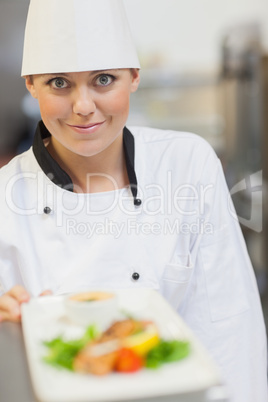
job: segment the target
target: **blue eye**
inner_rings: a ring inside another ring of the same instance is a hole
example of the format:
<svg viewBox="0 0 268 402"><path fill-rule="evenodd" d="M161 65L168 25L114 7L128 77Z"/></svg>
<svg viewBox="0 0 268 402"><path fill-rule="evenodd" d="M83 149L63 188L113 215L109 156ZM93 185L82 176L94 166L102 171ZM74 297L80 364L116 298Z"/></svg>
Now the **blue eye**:
<svg viewBox="0 0 268 402"><path fill-rule="evenodd" d="M51 80L52 86L58 89L66 88L68 86L66 82L63 78L53 78L55 79Z"/></svg>
<svg viewBox="0 0 268 402"><path fill-rule="evenodd" d="M111 84L114 80L114 77L110 75L104 74L103 74L99 76L96 81L97 83L97 85L103 86L107 86Z"/></svg>

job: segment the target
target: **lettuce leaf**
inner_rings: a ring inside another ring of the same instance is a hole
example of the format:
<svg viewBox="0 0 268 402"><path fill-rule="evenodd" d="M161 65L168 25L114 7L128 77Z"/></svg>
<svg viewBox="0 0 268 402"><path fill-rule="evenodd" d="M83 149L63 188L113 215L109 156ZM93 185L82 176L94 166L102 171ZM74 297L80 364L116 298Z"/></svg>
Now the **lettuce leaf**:
<svg viewBox="0 0 268 402"><path fill-rule="evenodd" d="M146 364L145 364L147 368L155 369L161 366L162 364L172 362L178 361L188 356L190 352L190 345L188 341L173 340L169 341L161 340L159 344L149 351L148 355L146 357Z"/></svg>
<svg viewBox="0 0 268 402"><path fill-rule="evenodd" d="M95 326L91 325L86 329L85 333L82 338L75 340L70 340L68 341L64 340L62 336L60 336L49 341L42 342L48 349L48 354L43 357L43 361L51 365L58 367L62 367L69 370L73 370L73 361L75 357L81 349L85 347L87 343L93 340L98 336L98 332Z"/></svg>

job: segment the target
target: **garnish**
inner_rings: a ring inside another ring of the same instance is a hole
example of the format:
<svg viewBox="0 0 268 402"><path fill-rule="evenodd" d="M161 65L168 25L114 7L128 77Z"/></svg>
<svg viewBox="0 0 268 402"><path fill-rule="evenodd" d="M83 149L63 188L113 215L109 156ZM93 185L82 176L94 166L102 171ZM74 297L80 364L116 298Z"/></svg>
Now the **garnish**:
<svg viewBox="0 0 268 402"><path fill-rule="evenodd" d="M168 340L161 340L159 344L149 351L146 357L146 368L157 368L163 364L178 361L188 356L190 352L190 345L188 341L176 340L166 341Z"/></svg>
<svg viewBox="0 0 268 402"><path fill-rule="evenodd" d="M130 319L120 321L116 321L105 331L99 334L94 325L89 326L81 339L70 340L66 340L61 336L49 341L45 341L44 344L48 349L48 354L42 359L48 364L70 370L98 375L104 375L114 371L125 373L135 372L143 368L156 369L163 364L178 361L187 357L190 353L190 345L188 341L182 340L166 340L160 339L157 328L153 322L149 321L142 321Z"/></svg>
<svg viewBox="0 0 268 402"><path fill-rule="evenodd" d="M85 333L82 338L75 340L70 340L68 341L64 340L62 336L60 336L49 341L44 341L43 343L49 350L48 354L42 359L46 362L51 365L65 368L69 370L73 370L73 363L74 359L78 352L84 348L88 343L97 338L98 332L95 326L91 325L86 329Z"/></svg>

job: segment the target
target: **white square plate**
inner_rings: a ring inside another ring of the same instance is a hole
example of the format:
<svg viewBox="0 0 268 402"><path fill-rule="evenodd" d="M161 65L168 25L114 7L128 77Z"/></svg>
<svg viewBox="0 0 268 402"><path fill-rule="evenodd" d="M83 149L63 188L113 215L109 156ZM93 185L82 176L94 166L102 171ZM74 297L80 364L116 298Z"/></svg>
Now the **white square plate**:
<svg viewBox="0 0 268 402"><path fill-rule="evenodd" d="M133 374L125 374L113 373L103 377L99 377L88 374L79 374L47 365L41 360L47 351L43 344L43 340L49 340L59 335L69 338L79 338L84 332L85 328L74 325L65 317L64 296L51 296L34 299L22 305L22 324L31 377L35 393L39 401L46 402L82 402L117 401L174 395L184 395L206 390L221 383L220 377L216 367L208 354L183 321L157 291L143 289L137 290L126 289L113 291L118 295L120 308L136 317L134 318L153 320L158 327L162 338L169 339L186 339L190 341L191 347L191 354L186 358L177 362L167 364L156 370L145 369Z"/></svg>

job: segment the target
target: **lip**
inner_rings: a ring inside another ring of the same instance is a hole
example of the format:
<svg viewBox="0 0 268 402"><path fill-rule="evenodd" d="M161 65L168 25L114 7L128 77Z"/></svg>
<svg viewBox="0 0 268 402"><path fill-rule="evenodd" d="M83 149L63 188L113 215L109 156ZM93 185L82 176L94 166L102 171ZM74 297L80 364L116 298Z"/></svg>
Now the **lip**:
<svg viewBox="0 0 268 402"><path fill-rule="evenodd" d="M70 128L79 133L93 133L98 130L100 126L102 126L103 123L104 125L104 121L100 122L92 123L85 125L75 125L67 124Z"/></svg>

